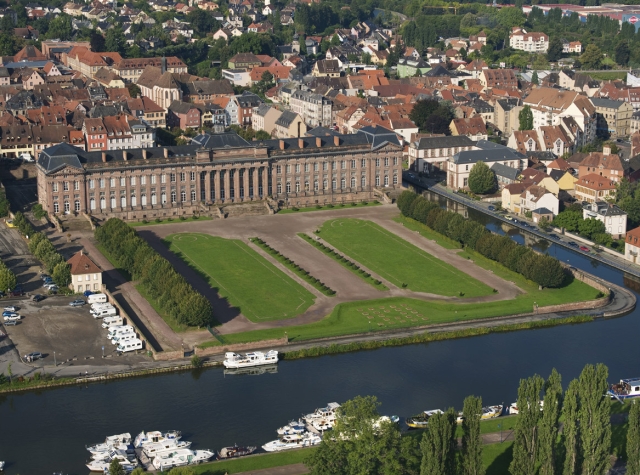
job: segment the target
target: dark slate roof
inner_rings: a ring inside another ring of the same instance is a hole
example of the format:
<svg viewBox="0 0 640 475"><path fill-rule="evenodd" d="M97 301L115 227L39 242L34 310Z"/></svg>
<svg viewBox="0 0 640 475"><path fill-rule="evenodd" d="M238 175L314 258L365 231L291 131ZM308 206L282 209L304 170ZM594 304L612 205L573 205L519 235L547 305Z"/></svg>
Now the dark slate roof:
<svg viewBox="0 0 640 475"><path fill-rule="evenodd" d="M329 136L340 135L339 133L332 129L325 127L319 126L307 131L307 135L310 136L321 137L325 136Z"/></svg>
<svg viewBox="0 0 640 475"><path fill-rule="evenodd" d="M590 98L592 102L595 107L617 109L623 105L624 101L613 100L605 98L597 98L593 97L595 98Z"/></svg>
<svg viewBox="0 0 640 475"><path fill-rule="evenodd" d="M83 150L65 143L61 143L43 151L38 158L38 164L48 172L52 172L67 165L80 169L83 168L78 156L78 152Z"/></svg>
<svg viewBox="0 0 640 475"><path fill-rule="evenodd" d="M556 159L557 158L552 152L548 151L527 151L526 155L530 158L535 158L539 160L540 161L552 161Z"/></svg>
<svg viewBox="0 0 640 475"><path fill-rule="evenodd" d="M235 133L225 133L221 134L215 134L211 135L207 134L202 134L197 136L192 139L192 144L197 144L201 147L209 149L239 147L247 147L252 145L250 143Z"/></svg>
<svg viewBox="0 0 640 475"><path fill-rule="evenodd" d="M371 144L374 149L389 143L400 146L401 147L402 145L399 140L396 133L383 127L379 126L375 127L371 126L367 126L360 129L356 135L364 134L367 138L367 142Z"/></svg>
<svg viewBox="0 0 640 475"><path fill-rule="evenodd" d="M548 171L548 175L555 181L557 181L563 177L567 172L562 170L554 169Z"/></svg>
<svg viewBox="0 0 640 475"><path fill-rule="evenodd" d="M491 162L513 160L520 160L526 158L524 155L510 148L484 140L481 140L475 143L481 150L464 151L458 153L453 156L454 163L461 164L468 164L475 163L479 161L486 162Z"/></svg>
<svg viewBox="0 0 640 475"><path fill-rule="evenodd" d="M424 74L423 76L428 77L450 77L454 76L452 73L441 65L437 64L439 65L434 66L431 70Z"/></svg>
<svg viewBox="0 0 640 475"><path fill-rule="evenodd" d="M532 213L543 215L552 214L554 213L548 209L544 207L543 207L533 210Z"/></svg>
<svg viewBox="0 0 640 475"><path fill-rule="evenodd" d="M285 127L289 127L291 124L298 116L295 112L288 111L284 111L280 116L275 122L275 124L281 126Z"/></svg>
<svg viewBox="0 0 640 475"><path fill-rule="evenodd" d="M496 175L515 181L519 173L519 170L499 163L494 163L491 168L491 169Z"/></svg>
<svg viewBox="0 0 640 475"><path fill-rule="evenodd" d="M419 150L434 149L474 146L475 142L470 139L466 136L440 136L436 137L428 137L420 138L417 147Z"/></svg>
<svg viewBox="0 0 640 475"><path fill-rule="evenodd" d="M626 215L626 212L621 209L616 205L601 201L597 201L599 202L584 204L583 209L589 213L595 216L596 214L604 217L611 216Z"/></svg>

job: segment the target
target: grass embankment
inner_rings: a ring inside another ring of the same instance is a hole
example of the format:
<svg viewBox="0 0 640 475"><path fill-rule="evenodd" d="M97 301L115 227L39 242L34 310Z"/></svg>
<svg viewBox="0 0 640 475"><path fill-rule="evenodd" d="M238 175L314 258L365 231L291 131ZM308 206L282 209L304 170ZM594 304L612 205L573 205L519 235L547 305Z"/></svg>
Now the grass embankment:
<svg viewBox="0 0 640 475"><path fill-rule="evenodd" d="M328 296L335 296L336 291L330 288L318 279L314 277L307 271L288 258L259 238L252 238L251 241L273 257L279 262L288 268L319 291Z"/></svg>
<svg viewBox="0 0 640 475"><path fill-rule="evenodd" d="M318 205L311 207L281 209L283 210L278 211L278 214L288 214L304 212L333 210L346 209L369 207L380 205L379 201L374 201L372 202L365 202L345 204L334 205L330 204L324 206Z"/></svg>
<svg viewBox="0 0 640 475"><path fill-rule="evenodd" d="M377 289L382 291L389 290L387 286L383 284L380 280L376 279L363 269L360 268L356 263L351 261L341 254L313 238L313 237L303 233L299 233L297 235L337 262L363 280Z"/></svg>
<svg viewBox="0 0 640 475"><path fill-rule="evenodd" d="M303 313L313 304L315 298L313 294L273 265L243 242L239 240L232 240L199 233L181 233L171 235L164 239L170 250L183 259L186 263L203 276L215 291L252 322L261 322L291 318Z"/></svg>
<svg viewBox="0 0 640 475"><path fill-rule="evenodd" d="M173 218L171 217L163 219L157 218L153 220L144 222L145 220L138 222L132 222L128 223L130 226L135 227L148 226L162 224L170 224L190 222L197 221L201 221L212 220L213 218L206 216L192 216L183 219L181 218Z"/></svg>
<svg viewBox="0 0 640 475"><path fill-rule="evenodd" d="M460 243L436 232L418 221L400 215L393 220L402 224L407 228L417 232L427 239L435 241L437 244L446 249L462 249Z"/></svg>
<svg viewBox="0 0 640 475"><path fill-rule="evenodd" d="M319 231L318 235L340 251L354 259L399 288L407 288L414 291L447 296L474 297L493 294L492 288L399 237L395 234L370 221L350 218L340 218L325 222Z"/></svg>
<svg viewBox="0 0 640 475"><path fill-rule="evenodd" d="M61 378L55 377L47 373L41 372L43 373L37 372L32 376L13 376L11 379L7 374L2 377L2 373L0 373L0 394L6 392L22 390L28 390L33 388L54 387L71 383L75 381L75 378Z"/></svg>
<svg viewBox="0 0 640 475"><path fill-rule="evenodd" d="M597 80L613 80L620 79L625 81L627 73L623 71L624 72L591 72L586 74Z"/></svg>
<svg viewBox="0 0 640 475"><path fill-rule="evenodd" d="M270 453L230 460L214 462L191 467L194 472L198 475L220 475L229 474L289 465L301 463L316 448L306 448L302 449L275 453Z"/></svg>

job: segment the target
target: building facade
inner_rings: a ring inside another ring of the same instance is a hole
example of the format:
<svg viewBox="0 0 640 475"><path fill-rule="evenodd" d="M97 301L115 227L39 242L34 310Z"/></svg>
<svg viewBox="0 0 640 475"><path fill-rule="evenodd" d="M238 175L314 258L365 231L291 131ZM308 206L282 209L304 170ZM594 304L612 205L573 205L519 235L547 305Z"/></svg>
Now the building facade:
<svg viewBox="0 0 640 475"><path fill-rule="evenodd" d="M222 205L260 200L270 196L286 207L371 200L382 190L401 187L402 156L403 148L395 133L381 127L365 127L356 134L271 140L251 144L233 133L196 136L191 145L115 151L87 152L65 143L44 150L37 159L38 198L44 209L53 214L88 212L96 216L138 220L205 213Z"/></svg>

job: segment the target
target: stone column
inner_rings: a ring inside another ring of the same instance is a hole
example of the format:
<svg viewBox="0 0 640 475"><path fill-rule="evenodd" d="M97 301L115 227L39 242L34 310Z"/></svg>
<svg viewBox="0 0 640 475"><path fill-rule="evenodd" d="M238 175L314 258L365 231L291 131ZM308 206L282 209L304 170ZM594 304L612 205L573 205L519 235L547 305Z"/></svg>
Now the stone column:
<svg viewBox="0 0 640 475"><path fill-rule="evenodd" d="M204 180L198 180L198 188L202 188L204 185L204 199L205 203L211 202L211 182L210 171L204 171ZM202 193L201 189L198 189L198 193ZM200 196L197 197L200 198Z"/></svg>
<svg viewBox="0 0 640 475"><path fill-rule="evenodd" d="M235 167L234 172L234 201L236 202L240 201L240 172L239 174L240 169Z"/></svg>
<svg viewBox="0 0 640 475"><path fill-rule="evenodd" d="M253 172L253 198L254 200L259 199L259 183L258 179L259 175L259 171L260 167L254 167L252 168Z"/></svg>
<svg viewBox="0 0 640 475"><path fill-rule="evenodd" d="M249 181L250 177L249 176L250 172L250 168L245 167L244 169L243 184L244 190L244 194L243 201L249 201Z"/></svg>
<svg viewBox="0 0 640 475"><path fill-rule="evenodd" d="M219 182L220 178L220 170L213 170L211 173L210 179L213 180L213 187L215 195L214 196L216 203L219 203L221 199L221 195L220 193L221 187Z"/></svg>
<svg viewBox="0 0 640 475"><path fill-rule="evenodd" d="M225 196L225 201L228 201L230 198L230 187L229 168L225 168L224 180Z"/></svg>

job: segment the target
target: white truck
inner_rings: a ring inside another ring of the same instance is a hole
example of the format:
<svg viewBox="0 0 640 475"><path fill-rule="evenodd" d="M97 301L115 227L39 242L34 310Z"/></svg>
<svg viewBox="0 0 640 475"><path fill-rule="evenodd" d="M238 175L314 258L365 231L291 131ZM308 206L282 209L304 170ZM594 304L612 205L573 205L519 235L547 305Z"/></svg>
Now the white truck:
<svg viewBox="0 0 640 475"><path fill-rule="evenodd" d="M98 303L103 303L107 302L107 298L106 294L101 293L99 294L92 294L87 297L87 301L89 304Z"/></svg>
<svg viewBox="0 0 640 475"><path fill-rule="evenodd" d="M142 349L143 344L141 340L136 338L122 343L118 344L116 350L121 353L138 350L138 349Z"/></svg>
<svg viewBox="0 0 640 475"><path fill-rule="evenodd" d="M93 310L91 312L92 316L96 319L98 319L111 316L115 316L117 315L117 311L118 310L113 307L109 308L105 308L103 309Z"/></svg>
<svg viewBox="0 0 640 475"><path fill-rule="evenodd" d="M123 324L123 320L121 316L117 315L115 316L105 317L103 320L102 324L102 328L109 329L118 326L122 326Z"/></svg>

